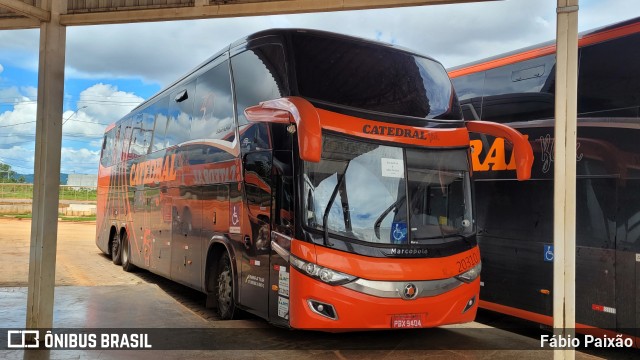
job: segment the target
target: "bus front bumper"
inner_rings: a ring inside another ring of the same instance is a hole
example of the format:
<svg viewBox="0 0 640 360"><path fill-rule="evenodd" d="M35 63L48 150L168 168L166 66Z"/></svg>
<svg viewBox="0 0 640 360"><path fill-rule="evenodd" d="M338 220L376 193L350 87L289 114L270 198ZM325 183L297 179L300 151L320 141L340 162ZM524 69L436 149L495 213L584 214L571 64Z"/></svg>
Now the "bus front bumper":
<svg viewBox="0 0 640 360"><path fill-rule="evenodd" d="M407 300L400 298L390 298L374 296L349 289L342 286L332 286L309 277L292 268L290 278L290 324L292 328L331 331L341 331L375 329L412 328L425 328L473 321L476 315L480 282L479 277L470 283L464 283L451 290L436 296L418 298L413 300Z"/></svg>

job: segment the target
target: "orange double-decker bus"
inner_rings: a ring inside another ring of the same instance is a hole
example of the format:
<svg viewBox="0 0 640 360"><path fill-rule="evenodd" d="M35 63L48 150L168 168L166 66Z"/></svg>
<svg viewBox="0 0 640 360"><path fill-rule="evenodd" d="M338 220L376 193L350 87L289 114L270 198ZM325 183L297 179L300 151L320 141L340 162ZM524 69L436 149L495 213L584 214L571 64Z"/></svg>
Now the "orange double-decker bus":
<svg viewBox="0 0 640 360"><path fill-rule="evenodd" d="M428 327L473 321L477 308L481 264L476 239L471 189L469 130L504 137L514 144L519 177L526 180L533 158L528 141L508 126L477 121L464 123L455 92L441 63L393 46L335 34L308 30L271 30L254 34L231 45L130 113L106 130L99 171L97 246L127 271L140 267L207 293L207 304L216 308L222 319L232 319L238 310L248 311L280 326L303 329L342 330Z"/></svg>

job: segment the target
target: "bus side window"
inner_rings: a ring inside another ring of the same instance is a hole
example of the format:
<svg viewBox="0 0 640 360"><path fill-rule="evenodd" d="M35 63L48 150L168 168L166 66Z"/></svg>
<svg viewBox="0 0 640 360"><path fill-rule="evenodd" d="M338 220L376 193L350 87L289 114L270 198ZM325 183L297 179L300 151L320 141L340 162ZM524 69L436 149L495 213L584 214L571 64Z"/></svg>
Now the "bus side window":
<svg viewBox="0 0 640 360"><path fill-rule="evenodd" d="M113 139L114 145L112 148L112 161L111 159L113 165L120 163L123 159L122 154L122 138L124 134L122 133L123 127L122 122L113 129L114 133L114 137Z"/></svg>
<svg viewBox="0 0 640 360"><path fill-rule="evenodd" d="M244 110L248 107L258 104L263 101L276 99L288 95L288 88L284 55L284 51L280 45L273 44L269 44L247 50L231 58L236 96L238 121L241 126L249 123L244 114Z"/></svg>
<svg viewBox="0 0 640 360"><path fill-rule="evenodd" d="M179 145L189 140L193 110L194 100L196 96L195 91L195 82L193 81L185 85L179 87L169 95L169 111L165 135L166 147L170 147Z"/></svg>
<svg viewBox="0 0 640 360"><path fill-rule="evenodd" d="M138 157L146 155L148 151L149 145L149 141L151 136L146 134L146 130L144 129L143 118L143 114L139 113L134 115L132 123L133 128L132 131L132 136L130 148L133 157Z"/></svg>
<svg viewBox="0 0 640 360"><path fill-rule="evenodd" d="M240 141L241 147L244 152L271 148L267 124L250 124L244 115L244 110L261 102L280 98L289 94L284 56L284 51L280 45L268 44L247 50L231 58L237 106L237 116L240 129Z"/></svg>
<svg viewBox="0 0 640 360"><path fill-rule="evenodd" d="M580 48L580 59L578 83L578 114L588 113L587 117L630 117L637 118L640 105L640 82L636 79L640 78L640 47L636 44L640 43L640 34L636 33L628 36Z"/></svg>
<svg viewBox="0 0 640 360"><path fill-rule="evenodd" d="M152 105L149 109L148 113L155 118L155 124L153 128L153 137L151 141L151 148L150 152L153 152L165 149L166 145L165 134L167 125L168 115L168 110L169 100L168 96L165 96Z"/></svg>
<svg viewBox="0 0 640 360"><path fill-rule="evenodd" d="M101 165L105 167L110 167L113 163L114 141L116 127L105 134L103 141L101 161Z"/></svg>
<svg viewBox="0 0 640 360"><path fill-rule="evenodd" d="M121 128L123 132L123 140L121 154L122 152L122 161L126 162L128 160L133 158L131 151L133 134L132 118L128 117L122 121Z"/></svg>
<svg viewBox="0 0 640 360"><path fill-rule="evenodd" d="M274 230L288 236L294 236L294 197L293 176L284 176L276 175L275 180L277 188L274 213L275 218L274 225L275 225Z"/></svg>
<svg viewBox="0 0 640 360"><path fill-rule="evenodd" d="M288 236L294 236L294 208L293 155L292 151L294 135L287 131L287 126L282 124L273 124L271 130L273 146L273 180L276 191L274 195L274 203L273 218L274 230Z"/></svg>
<svg viewBox="0 0 640 360"><path fill-rule="evenodd" d="M267 218L269 217L268 210L271 205L271 173L272 159L271 152L253 152L245 155L244 160L244 176L247 188L247 200L250 211L254 213L253 215L257 217L263 215Z"/></svg>
<svg viewBox="0 0 640 360"><path fill-rule="evenodd" d="M481 120L501 122L516 121L524 121L536 119L553 117L554 113L555 71L555 55L549 55L503 66L486 71L482 103Z"/></svg>
<svg viewBox="0 0 640 360"><path fill-rule="evenodd" d="M451 79L452 80L462 108L463 114L465 120L477 120L482 119L482 110L481 106L482 100L482 94L484 90L484 84L486 72L481 72Z"/></svg>
<svg viewBox="0 0 640 360"><path fill-rule="evenodd" d="M153 109L146 108L142 115L142 119L143 139L142 139L144 155L153 151L152 146L153 137L154 133L155 121L155 117L153 113L152 114Z"/></svg>
<svg viewBox="0 0 640 360"><path fill-rule="evenodd" d="M190 138L193 139L222 139L232 142L234 137L233 122L233 101L231 93L231 86L228 61L224 61L200 76L197 80L194 112Z"/></svg>

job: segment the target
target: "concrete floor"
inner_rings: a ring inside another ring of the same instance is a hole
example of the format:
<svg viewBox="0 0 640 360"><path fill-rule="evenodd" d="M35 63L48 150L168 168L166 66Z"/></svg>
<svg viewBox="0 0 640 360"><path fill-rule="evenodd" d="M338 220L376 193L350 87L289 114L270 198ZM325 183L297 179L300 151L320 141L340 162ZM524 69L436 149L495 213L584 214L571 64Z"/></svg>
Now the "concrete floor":
<svg viewBox="0 0 640 360"><path fill-rule="evenodd" d="M22 350L7 349L6 329L21 329L25 324L27 288L21 287L5 287L0 289L0 359L122 359L199 359L204 358L227 359L372 359L546 359L553 357L552 351L538 350L539 340L476 323L441 328L404 331L384 331L335 334L287 330L274 327L261 320L207 321L176 301L155 285L148 284L108 286L65 286L56 288L54 314L54 333L76 333L97 334L114 332L118 329L131 328L128 333L147 333L152 350ZM600 357L578 352L576 359L596 359Z"/></svg>

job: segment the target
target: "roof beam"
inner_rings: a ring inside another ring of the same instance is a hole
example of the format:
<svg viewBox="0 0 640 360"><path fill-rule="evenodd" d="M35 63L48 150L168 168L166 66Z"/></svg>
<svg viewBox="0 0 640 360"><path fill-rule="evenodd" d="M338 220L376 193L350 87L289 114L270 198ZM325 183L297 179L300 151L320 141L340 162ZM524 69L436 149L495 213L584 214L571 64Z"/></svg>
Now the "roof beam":
<svg viewBox="0 0 640 360"><path fill-rule="evenodd" d="M20 17L16 18L4 18L0 20L0 30L26 29L38 28L40 25L40 21L35 19L24 17Z"/></svg>
<svg viewBox="0 0 640 360"><path fill-rule="evenodd" d="M317 12L354 10L366 9L445 4L469 2L490 1L495 0L328 0L324 1L310 0L284 0L280 1L267 1L244 3L238 3L218 5L204 5L202 1L196 1L196 6L156 9L128 10L66 14L61 15L61 24L66 26L104 24L156 21L184 20L208 18L236 17Z"/></svg>
<svg viewBox="0 0 640 360"><path fill-rule="evenodd" d="M41 21L49 22L51 18L50 12L34 6L25 3L19 0L0 0L0 7L5 8L11 11L24 16Z"/></svg>

